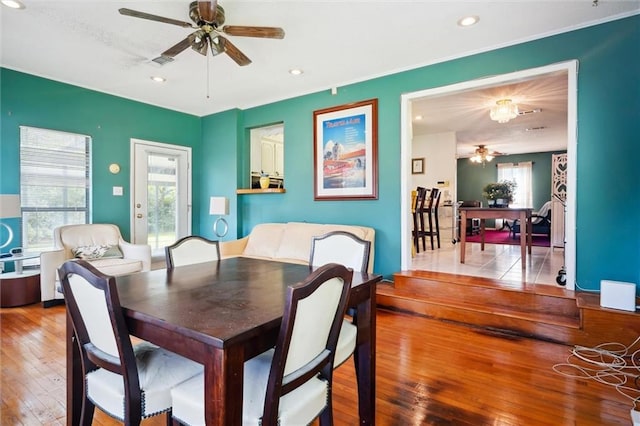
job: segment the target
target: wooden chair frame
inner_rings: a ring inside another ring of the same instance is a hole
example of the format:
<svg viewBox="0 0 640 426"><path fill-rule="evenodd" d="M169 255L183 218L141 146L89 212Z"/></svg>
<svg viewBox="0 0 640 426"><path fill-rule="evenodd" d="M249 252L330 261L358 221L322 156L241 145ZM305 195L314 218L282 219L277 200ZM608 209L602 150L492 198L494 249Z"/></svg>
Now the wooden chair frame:
<svg viewBox="0 0 640 426"><path fill-rule="evenodd" d="M139 425L142 415L142 398L136 361L128 330L117 293L115 278L102 273L86 261L78 260L64 263L59 270L67 308L67 313L73 325L77 344L80 351L83 376L99 367L122 376L124 381L125 393L124 422L128 425ZM99 349L91 342L87 328L69 281L69 274L77 274L86 280L92 287L103 292L118 350L119 357L115 357ZM82 403L81 425L91 425L96 406L88 399L85 388ZM171 412L167 412L167 424L170 424Z"/></svg>
<svg viewBox="0 0 640 426"><path fill-rule="evenodd" d="M360 238L352 233L345 231L333 231L322 235L312 237L312 242L309 265L314 265L314 256L316 252L316 243L336 236L342 236L347 237L359 244L363 246L363 254L362 263L359 265L344 265L357 271L367 271L369 266L370 256L371 242ZM340 263L336 259L334 263Z"/></svg>
<svg viewBox="0 0 640 426"><path fill-rule="evenodd" d="M353 272L342 265L334 264L328 264L321 267L302 282L287 289L287 295L285 309L268 380L262 421L262 425L278 425L279 399L317 375L327 381L329 390L327 404L320 415L322 425L333 425L331 392L334 357L343 318L346 308ZM309 363L285 376L284 371L287 358L289 352L296 314L299 302L313 293L323 284L332 278L340 278L343 282L341 297L332 323L328 339L324 351Z"/></svg>
<svg viewBox="0 0 640 426"><path fill-rule="evenodd" d="M173 244L165 247L165 256L166 260L167 268L171 269L175 267L175 264L173 252L174 250L178 250L181 246L195 240L205 244L208 244L214 246L217 254L217 259L214 260L220 260L221 256L219 245L219 242L216 240L210 240L201 236L191 235L192 236L187 236L180 239Z"/></svg>

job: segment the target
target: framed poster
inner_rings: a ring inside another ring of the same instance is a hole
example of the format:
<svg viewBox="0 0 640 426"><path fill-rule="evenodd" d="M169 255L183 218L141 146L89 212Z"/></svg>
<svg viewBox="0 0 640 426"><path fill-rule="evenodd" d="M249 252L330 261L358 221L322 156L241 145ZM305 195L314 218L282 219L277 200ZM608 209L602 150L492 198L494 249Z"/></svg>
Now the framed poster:
<svg viewBox="0 0 640 426"><path fill-rule="evenodd" d="M412 160L412 174L423 174L425 173L424 168L424 158L415 158L413 159Z"/></svg>
<svg viewBox="0 0 640 426"><path fill-rule="evenodd" d="M314 200L350 200L377 199L378 184L377 131L377 98L355 103L314 111L313 115L314 119Z"/></svg>

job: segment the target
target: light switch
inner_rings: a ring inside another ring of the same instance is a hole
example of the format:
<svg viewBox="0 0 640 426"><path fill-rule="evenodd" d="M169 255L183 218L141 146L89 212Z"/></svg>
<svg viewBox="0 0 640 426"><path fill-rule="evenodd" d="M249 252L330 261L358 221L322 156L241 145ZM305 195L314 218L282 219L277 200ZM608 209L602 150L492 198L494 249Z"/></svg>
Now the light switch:
<svg viewBox="0 0 640 426"><path fill-rule="evenodd" d="M123 187L121 186L114 186L113 189L113 196L122 196L123 194Z"/></svg>

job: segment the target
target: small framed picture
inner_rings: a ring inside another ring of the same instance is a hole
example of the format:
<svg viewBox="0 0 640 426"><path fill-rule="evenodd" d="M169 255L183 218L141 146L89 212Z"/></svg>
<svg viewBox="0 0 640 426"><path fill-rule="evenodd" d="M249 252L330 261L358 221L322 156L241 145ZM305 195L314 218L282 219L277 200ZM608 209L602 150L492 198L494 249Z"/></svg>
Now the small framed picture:
<svg viewBox="0 0 640 426"><path fill-rule="evenodd" d="M413 159L412 160L412 174L424 174L424 158L415 158Z"/></svg>

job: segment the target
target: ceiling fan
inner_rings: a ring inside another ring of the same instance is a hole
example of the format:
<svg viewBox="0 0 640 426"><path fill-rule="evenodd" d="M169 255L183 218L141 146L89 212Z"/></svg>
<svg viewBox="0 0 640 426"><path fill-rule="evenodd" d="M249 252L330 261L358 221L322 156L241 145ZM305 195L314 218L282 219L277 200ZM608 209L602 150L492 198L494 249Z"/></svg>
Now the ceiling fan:
<svg viewBox="0 0 640 426"><path fill-rule="evenodd" d="M495 151L491 152L487 149L485 145L480 145L475 149L474 156L470 157L470 161L477 163L482 163L483 165L487 162L492 161L494 157L504 155L504 153L497 152Z"/></svg>
<svg viewBox="0 0 640 426"><path fill-rule="evenodd" d="M179 42L165 51L153 61L162 64L172 61L175 56L190 47L197 52L206 56L209 49L214 57L221 53L227 53L239 66L249 65L252 61L222 34L234 36L268 38L280 39L284 38L284 29L276 27L239 26L222 26L225 21L225 13L223 8L217 4L217 0L212 1L192 1L189 6L189 16L195 25L189 22L154 15L126 8L119 9L119 13L123 15L175 25L196 30Z"/></svg>

